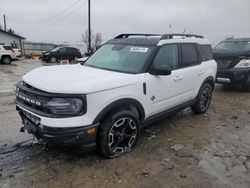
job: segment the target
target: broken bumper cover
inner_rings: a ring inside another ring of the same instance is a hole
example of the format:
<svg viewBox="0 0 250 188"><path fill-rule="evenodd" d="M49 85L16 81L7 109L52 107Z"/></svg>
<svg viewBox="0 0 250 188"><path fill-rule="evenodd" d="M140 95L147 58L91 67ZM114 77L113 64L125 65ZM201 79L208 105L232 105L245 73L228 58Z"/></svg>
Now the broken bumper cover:
<svg viewBox="0 0 250 188"><path fill-rule="evenodd" d="M29 134L33 134L35 136L39 139L41 139L47 143L53 145L80 145L86 148L94 148L96 145L97 127L98 129L99 124L95 124L87 126L82 127L62 128L57 128L45 126L40 124L40 118L22 109L17 106L17 110L22 118L22 122L24 126L23 129L27 131ZM88 134L88 130L92 128L95 128L95 131L90 134Z"/></svg>
<svg viewBox="0 0 250 188"><path fill-rule="evenodd" d="M222 70L218 70L217 75L216 83L224 83L241 84L245 84L249 82L250 80L250 68L232 68L234 69Z"/></svg>

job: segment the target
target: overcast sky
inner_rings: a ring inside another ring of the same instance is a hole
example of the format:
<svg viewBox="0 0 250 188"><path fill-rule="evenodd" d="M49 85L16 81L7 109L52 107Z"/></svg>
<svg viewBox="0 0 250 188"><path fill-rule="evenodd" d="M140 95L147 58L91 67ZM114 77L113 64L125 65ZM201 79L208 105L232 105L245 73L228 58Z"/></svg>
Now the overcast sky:
<svg viewBox="0 0 250 188"><path fill-rule="evenodd" d="M122 0L91 0L92 4L92 29L96 32L101 32L105 41L121 33L182 33L186 27L186 33L200 34L205 36L214 44L228 36L233 35L236 37L250 37L250 0ZM73 42L81 40L81 35L87 28L87 0L0 0L0 9L1 19L5 13L7 20L7 28L12 27L17 33L21 34L30 41L57 42ZM3 25L3 20L2 18L0 24Z"/></svg>

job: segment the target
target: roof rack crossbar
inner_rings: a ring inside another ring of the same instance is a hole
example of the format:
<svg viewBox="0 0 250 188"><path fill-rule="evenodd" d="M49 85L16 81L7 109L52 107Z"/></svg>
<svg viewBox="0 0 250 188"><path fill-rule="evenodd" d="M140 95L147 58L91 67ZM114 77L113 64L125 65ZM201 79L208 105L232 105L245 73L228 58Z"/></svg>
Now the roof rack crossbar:
<svg viewBox="0 0 250 188"><path fill-rule="evenodd" d="M146 36L144 37L153 36L157 36L161 37L161 35L157 34L121 34L116 37L114 38L116 39L123 38L127 38L131 36Z"/></svg>
<svg viewBox="0 0 250 188"><path fill-rule="evenodd" d="M176 36L191 37L200 38L204 38L204 37L200 35L188 34L164 34L163 36L162 34L161 40L166 39L173 39L175 35Z"/></svg>

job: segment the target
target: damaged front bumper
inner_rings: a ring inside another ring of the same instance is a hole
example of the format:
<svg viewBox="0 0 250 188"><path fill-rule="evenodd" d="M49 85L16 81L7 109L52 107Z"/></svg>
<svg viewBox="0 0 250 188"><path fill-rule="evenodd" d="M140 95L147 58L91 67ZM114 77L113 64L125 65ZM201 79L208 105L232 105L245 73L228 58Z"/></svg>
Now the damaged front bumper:
<svg viewBox="0 0 250 188"><path fill-rule="evenodd" d="M22 131L26 130L29 134L33 134L37 139L40 139L51 145L80 145L87 148L94 148L96 145L97 129L99 125L100 124L95 124L87 126L81 127L59 128L50 127L40 124L41 119L38 117L24 110L17 106L16 108L20 115L21 116L24 127L21 128L21 132Z"/></svg>
<svg viewBox="0 0 250 188"><path fill-rule="evenodd" d="M230 68L232 69L224 70L218 70L217 75L216 83L223 83L240 84L246 84L250 82L250 68Z"/></svg>

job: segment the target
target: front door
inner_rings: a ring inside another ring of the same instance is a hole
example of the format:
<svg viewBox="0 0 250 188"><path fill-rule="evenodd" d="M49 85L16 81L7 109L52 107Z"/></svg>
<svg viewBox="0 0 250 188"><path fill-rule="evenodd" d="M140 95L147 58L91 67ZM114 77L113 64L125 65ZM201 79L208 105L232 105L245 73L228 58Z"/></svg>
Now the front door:
<svg viewBox="0 0 250 188"><path fill-rule="evenodd" d="M149 116L153 115L171 108L178 105L182 103L183 99L182 98L184 84L183 86L183 69L178 69L179 56L178 51L178 44L169 44L161 47L158 52L154 60L153 64L160 65L165 65L169 66L172 70L172 74L167 76L163 76L151 75L150 73L146 73L145 77L147 88L147 100L150 111Z"/></svg>

